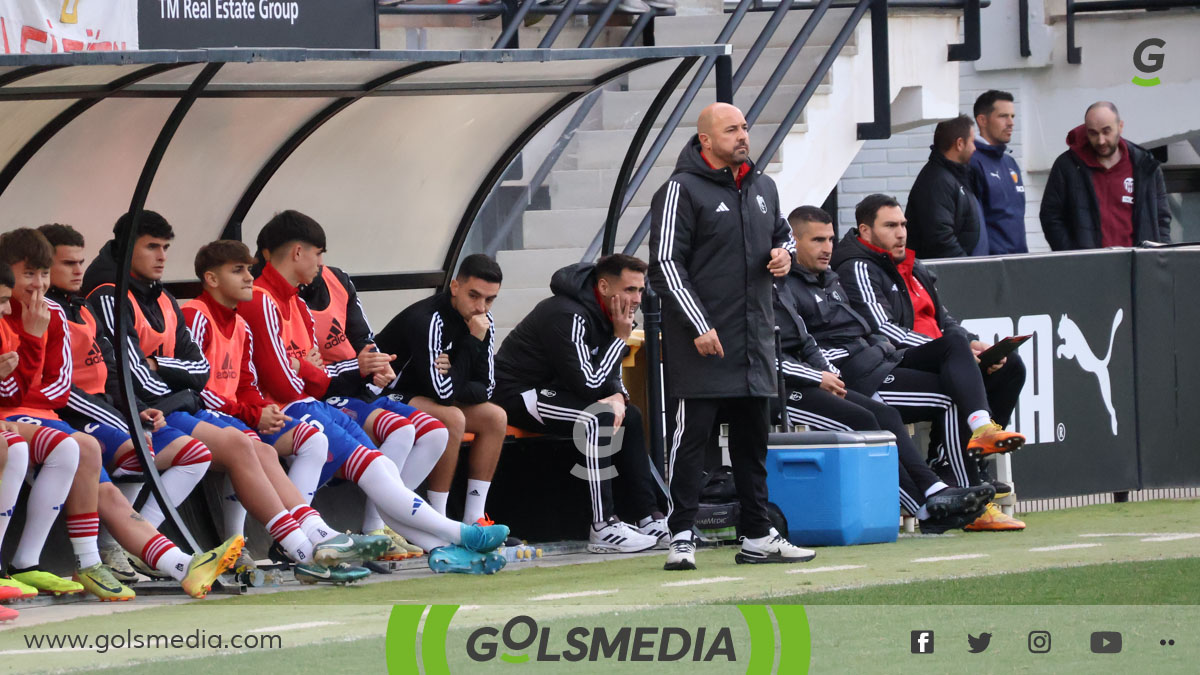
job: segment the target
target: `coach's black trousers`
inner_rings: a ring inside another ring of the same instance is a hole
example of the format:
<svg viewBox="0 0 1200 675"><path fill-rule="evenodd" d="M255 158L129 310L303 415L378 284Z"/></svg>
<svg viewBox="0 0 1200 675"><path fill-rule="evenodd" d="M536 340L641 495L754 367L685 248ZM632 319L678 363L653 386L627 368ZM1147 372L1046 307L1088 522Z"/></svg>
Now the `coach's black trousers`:
<svg viewBox="0 0 1200 675"><path fill-rule="evenodd" d="M766 511L767 495L765 459L769 426L769 399L754 397L717 399L695 398L672 400L673 409L669 421L669 476L670 506L667 523L673 535L690 531L695 523L704 468L705 451L719 414L730 420L729 448L733 475L741 507L740 533L749 538L767 536L771 526Z"/></svg>
<svg viewBox="0 0 1200 675"><path fill-rule="evenodd" d="M851 390L844 399L815 386L788 391L788 414L791 424L804 424L815 430L842 431L889 431L896 437L899 463L899 493L901 505L911 514L916 514L926 501L926 492L941 480L925 462L907 430L899 412L890 406Z"/></svg>

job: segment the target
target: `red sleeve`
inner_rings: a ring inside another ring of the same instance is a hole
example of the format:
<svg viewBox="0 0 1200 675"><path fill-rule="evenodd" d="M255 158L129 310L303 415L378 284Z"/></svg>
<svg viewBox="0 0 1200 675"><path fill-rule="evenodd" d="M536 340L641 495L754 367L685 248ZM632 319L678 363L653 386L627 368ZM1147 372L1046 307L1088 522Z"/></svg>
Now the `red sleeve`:
<svg viewBox="0 0 1200 675"><path fill-rule="evenodd" d="M243 348L243 357L241 361L237 397L238 401L229 403L228 409L222 411L240 419L256 430L261 419L262 409L269 405L260 392L256 369L254 365L254 342L252 333L247 330Z"/></svg>
<svg viewBox="0 0 1200 675"><path fill-rule="evenodd" d="M73 374L73 363L65 312L56 304L51 306L51 319L47 329L42 369L42 380L39 392L45 399L51 409L58 409L66 406L72 386Z"/></svg>
<svg viewBox="0 0 1200 675"><path fill-rule="evenodd" d="M0 381L0 406L9 407L16 407L22 404L26 392L42 366L44 358L44 345L42 340L26 333L20 325L14 331L4 326L10 337L18 341L11 351L16 351L18 355L18 364L15 370L6 378Z"/></svg>
<svg viewBox="0 0 1200 675"><path fill-rule="evenodd" d="M291 369L290 360L282 340L282 319L280 311L270 296L255 288L253 301L239 304L238 313L247 321L250 331L257 340L252 360L258 375L261 390L271 398L282 403L289 403L310 395L307 391L307 381Z"/></svg>

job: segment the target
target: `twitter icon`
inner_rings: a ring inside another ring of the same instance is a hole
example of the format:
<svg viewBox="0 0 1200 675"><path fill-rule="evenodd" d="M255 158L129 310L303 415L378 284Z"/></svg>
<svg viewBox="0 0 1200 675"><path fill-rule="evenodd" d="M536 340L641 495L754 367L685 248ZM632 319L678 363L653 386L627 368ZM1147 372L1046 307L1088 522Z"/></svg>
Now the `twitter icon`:
<svg viewBox="0 0 1200 675"><path fill-rule="evenodd" d="M978 637L968 634L969 653L980 653L985 651L989 646L992 635L989 633L983 632Z"/></svg>

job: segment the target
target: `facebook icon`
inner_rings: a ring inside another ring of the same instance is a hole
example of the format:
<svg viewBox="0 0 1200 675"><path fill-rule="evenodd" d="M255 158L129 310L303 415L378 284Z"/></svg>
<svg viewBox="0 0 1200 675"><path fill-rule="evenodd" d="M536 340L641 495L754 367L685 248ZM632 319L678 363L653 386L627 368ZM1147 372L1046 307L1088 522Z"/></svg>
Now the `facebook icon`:
<svg viewBox="0 0 1200 675"><path fill-rule="evenodd" d="M914 654L932 654L934 651L934 631L912 630L910 640L911 652Z"/></svg>

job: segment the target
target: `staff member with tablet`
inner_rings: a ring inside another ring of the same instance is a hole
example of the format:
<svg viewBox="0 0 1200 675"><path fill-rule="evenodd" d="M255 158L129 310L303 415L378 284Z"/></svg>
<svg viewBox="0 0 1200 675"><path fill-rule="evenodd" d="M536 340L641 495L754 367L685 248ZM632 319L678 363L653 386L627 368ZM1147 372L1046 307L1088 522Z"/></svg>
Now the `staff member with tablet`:
<svg viewBox="0 0 1200 675"><path fill-rule="evenodd" d="M887 195L873 194L864 199L856 209L857 228L848 233L836 248L831 263L849 295L852 306L898 347L916 346L948 334L958 334L968 339L977 360L993 346L979 340L978 336L967 332L939 301L936 275L916 259L915 253L907 248L907 223L897 201ZM984 369L984 385L993 420L1003 427L1008 427L1026 376L1025 367L1019 355L1013 352ZM996 480L989 466L984 461L981 466L981 478L996 487L998 498L1011 493L1011 487ZM1021 529L1024 524L1004 515L1013 522L1005 523L1006 529Z"/></svg>

